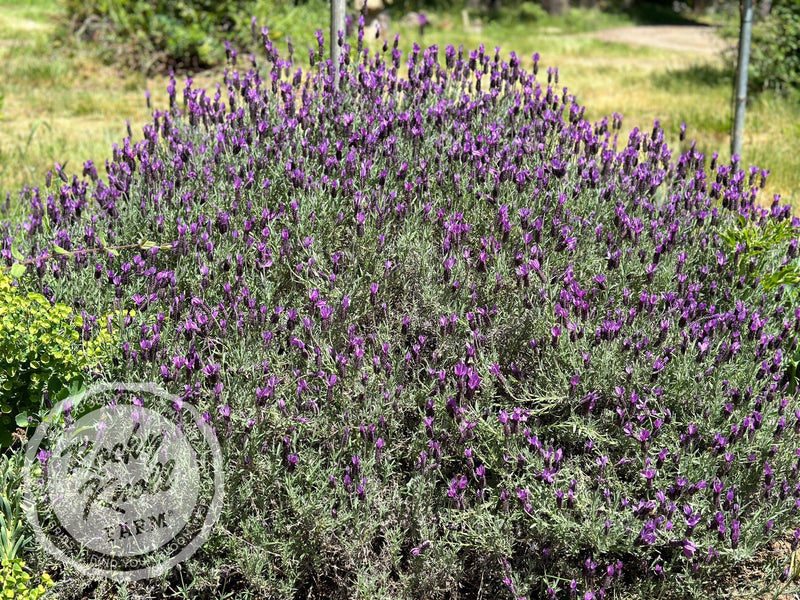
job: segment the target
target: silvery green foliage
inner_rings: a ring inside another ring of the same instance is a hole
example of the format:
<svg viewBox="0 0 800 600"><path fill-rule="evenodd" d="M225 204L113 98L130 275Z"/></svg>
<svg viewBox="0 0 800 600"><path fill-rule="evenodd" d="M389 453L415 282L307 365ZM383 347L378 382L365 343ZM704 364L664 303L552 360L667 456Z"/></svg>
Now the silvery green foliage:
<svg viewBox="0 0 800 600"><path fill-rule="evenodd" d="M209 565L225 556L227 572L263 596L384 594L390 597L489 597L714 596L718 582L775 540L798 541L800 407L785 368L797 349L800 314L790 280L797 267L798 220L778 201L762 209L757 191L767 173L706 157L694 147L679 155L666 144L662 128L623 135L620 115L592 124L552 70L486 49L415 48L405 59L395 45L373 54L363 46L363 28L355 49L344 43L341 85L335 90L321 32L308 68L280 56L265 30L258 69L232 67L216 90L169 86L170 108L155 113L141 140L124 139L101 178L93 164L49 191L29 189L21 194L31 213L22 225L6 225L3 255L10 265L10 238L28 257L46 256L52 243L71 251L142 238L155 241L149 249L43 258L24 285L95 314L130 308L110 376L157 380L202 408L225 445L231 490L221 531L205 557ZM743 226L757 232L779 226L790 232L765 248L740 240Z"/></svg>

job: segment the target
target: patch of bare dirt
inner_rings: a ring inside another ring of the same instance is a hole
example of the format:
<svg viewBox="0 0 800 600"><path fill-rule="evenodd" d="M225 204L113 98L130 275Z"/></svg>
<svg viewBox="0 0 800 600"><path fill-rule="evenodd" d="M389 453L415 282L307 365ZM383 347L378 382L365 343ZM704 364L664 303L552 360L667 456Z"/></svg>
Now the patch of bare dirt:
<svg viewBox="0 0 800 600"><path fill-rule="evenodd" d="M634 46L648 46L681 52L693 53L705 56L717 54L729 47L729 42L721 38L713 27L694 25L662 25L646 26L621 27L603 30L592 33L593 37L605 41L628 44Z"/></svg>

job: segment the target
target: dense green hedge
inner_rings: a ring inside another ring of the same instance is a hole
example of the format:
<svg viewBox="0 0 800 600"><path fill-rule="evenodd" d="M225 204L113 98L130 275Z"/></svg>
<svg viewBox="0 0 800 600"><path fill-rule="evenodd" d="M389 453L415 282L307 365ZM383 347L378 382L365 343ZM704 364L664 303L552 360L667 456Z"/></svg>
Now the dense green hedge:
<svg viewBox="0 0 800 600"><path fill-rule="evenodd" d="M0 378L0 446L7 447L12 443L12 434L16 427L25 427L48 401L53 402L75 392L82 384L85 374L107 362L112 344L112 334L115 315L108 315L104 321L92 317L85 319L65 304L51 302L41 294L26 294L20 291L7 274L0 273Z"/></svg>
<svg viewBox="0 0 800 600"><path fill-rule="evenodd" d="M208 67L224 60L225 54L218 40L230 36L243 15L249 16L253 2L249 0L193 0L186 2L175 2L167 0L65 0L70 23L86 38L101 42L115 51L116 58L137 67L196 68Z"/></svg>
<svg viewBox="0 0 800 600"><path fill-rule="evenodd" d="M754 29L752 51L749 76L751 85L754 89L770 89L784 91L800 88L800 0L779 0L773 8L771 13Z"/></svg>

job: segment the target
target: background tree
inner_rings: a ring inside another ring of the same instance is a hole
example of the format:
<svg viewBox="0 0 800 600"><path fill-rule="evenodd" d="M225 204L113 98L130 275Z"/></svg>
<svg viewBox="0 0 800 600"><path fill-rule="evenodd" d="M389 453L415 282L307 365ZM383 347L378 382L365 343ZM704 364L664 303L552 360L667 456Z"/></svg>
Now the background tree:
<svg viewBox="0 0 800 600"><path fill-rule="evenodd" d="M778 0L773 3L769 12L754 29L749 78L751 89L774 90L784 93L800 88L800 0Z"/></svg>

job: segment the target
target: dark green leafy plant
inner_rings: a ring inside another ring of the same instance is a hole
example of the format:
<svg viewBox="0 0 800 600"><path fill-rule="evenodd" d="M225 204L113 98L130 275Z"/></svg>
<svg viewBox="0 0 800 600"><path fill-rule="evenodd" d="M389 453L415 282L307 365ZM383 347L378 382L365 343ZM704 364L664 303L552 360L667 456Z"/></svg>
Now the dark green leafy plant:
<svg viewBox="0 0 800 600"><path fill-rule="evenodd" d="M786 370L786 378L789 385L789 392L792 394L796 394L798 389L798 385L800 382L800 348L789 358Z"/></svg>
<svg viewBox="0 0 800 600"><path fill-rule="evenodd" d="M42 410L45 395L53 402L78 392L82 386L86 372L108 358L108 351L112 337L108 330L104 328L90 335L81 315L76 314L65 304L51 304L42 294L22 294L7 275L0 273L0 371L0 445L7 446L11 443L14 426L26 427L34 416Z"/></svg>
<svg viewBox="0 0 800 600"><path fill-rule="evenodd" d="M534 22L546 19L547 13L541 5L533 2L523 2L519 7L519 18L526 22Z"/></svg>
<svg viewBox="0 0 800 600"><path fill-rule="evenodd" d="M800 283L800 265L797 259L781 262L779 253L786 243L796 238L796 232L789 221L770 221L761 226L751 223L740 217L735 225L722 232L720 236L735 254L738 273L746 277L751 283L756 278L767 292L781 286L795 286ZM798 242L794 241L795 249Z"/></svg>
<svg viewBox="0 0 800 600"><path fill-rule="evenodd" d="M800 0L781 0L776 2L770 14L754 30L749 76L750 85L755 89L771 89L785 92L800 87Z"/></svg>
<svg viewBox="0 0 800 600"><path fill-rule="evenodd" d="M177 68L205 68L221 62L226 57L219 40L232 36L237 19L249 14L250 0L197 0L182 2L163 0L66 0L67 15L82 37L103 43L119 59L127 61L133 66L150 70L157 67L164 69Z"/></svg>

